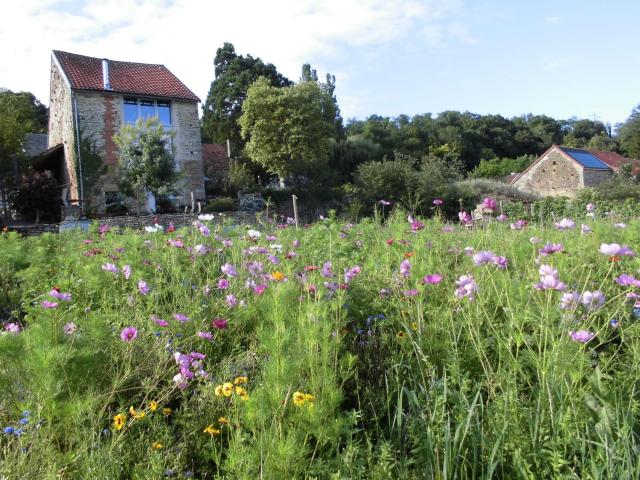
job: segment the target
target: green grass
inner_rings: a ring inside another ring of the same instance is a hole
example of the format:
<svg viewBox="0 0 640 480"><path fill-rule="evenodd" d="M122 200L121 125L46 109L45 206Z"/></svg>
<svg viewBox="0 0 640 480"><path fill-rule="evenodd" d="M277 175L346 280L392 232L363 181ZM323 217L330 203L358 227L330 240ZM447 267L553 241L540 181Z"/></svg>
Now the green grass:
<svg viewBox="0 0 640 480"><path fill-rule="evenodd" d="M443 232L439 220L429 220L423 230L413 232L400 211L383 223L373 218L352 226L331 219L301 230L262 224L260 240L250 241L245 227L217 226L207 238L195 228L168 233L111 232L74 232L30 238L0 235L3 323L20 323L22 332L0 334L0 427L23 428L22 435L0 433L0 478L14 479L291 478L343 479L430 478L521 478L614 479L639 477L640 328L626 294L635 290L613 282L622 273L638 275L640 264L635 256L613 262L598 251L601 243L621 243L639 251L640 225L636 220L619 230L611 219L587 220L594 232L558 231L551 225L531 226L519 232L497 222L483 228ZM554 266L570 291L603 291L607 302L599 309L559 309L562 291L534 289L541 263ZM195 376L184 389L177 388L174 376L180 372L174 353L202 352L206 358L188 368ZM509 259L503 271L491 264L476 266L464 247L492 251ZM454 297L457 278L472 273L478 286L474 301ZM236 392L224 397L216 387L246 376L246 401ZM51 310L40 306L54 286L73 295ZM225 291L216 288L226 262L239 272ZM358 265L362 270L346 287L328 288L323 282L344 283L343 271ZM564 244L564 252L539 259L538 250L547 241ZM132 267L131 279L101 269L108 262ZM583 329L596 334L587 344L572 341L568 332ZM120 340L121 329L133 325L139 333L132 343ZM424 285L421 278L437 272L444 277L438 285ZM335 278L324 278L318 268L330 260ZM261 261L264 273L252 276L246 264ZM400 273L400 263L407 258L412 268L406 279ZM296 406L295 392L313 395L313 399ZM116 414L126 415L126 423L120 431L113 425ZM210 322L222 318L228 320L227 329L215 329ZM136 285L144 279L152 290L143 296ZM149 320L152 314L169 322L164 328ZM268 285L262 295L255 294L251 283ZM181 238L184 248L171 247L167 240ZM78 328L69 336L63 330L70 321ZM209 248L203 256L193 250L198 243ZM182 323L172 319L179 312L192 320ZM225 296L233 294L239 304L230 307ZM29 410L28 423L20 425L23 410ZM199 337L197 332L211 332L212 341ZM285 280L273 280L275 271L284 273ZM133 418L130 407L145 417ZM272 264L266 250L281 263ZM209 425L220 433L204 433Z"/></svg>

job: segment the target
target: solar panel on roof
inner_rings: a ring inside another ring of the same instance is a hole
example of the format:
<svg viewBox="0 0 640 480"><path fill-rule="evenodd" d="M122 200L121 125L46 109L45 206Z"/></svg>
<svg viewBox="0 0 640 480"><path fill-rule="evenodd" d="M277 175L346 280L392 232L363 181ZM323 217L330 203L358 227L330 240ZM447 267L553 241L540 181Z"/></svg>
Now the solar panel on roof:
<svg viewBox="0 0 640 480"><path fill-rule="evenodd" d="M585 168L596 169L609 170L610 168L603 162L590 153L582 150L565 148L562 150L566 153L579 163Z"/></svg>

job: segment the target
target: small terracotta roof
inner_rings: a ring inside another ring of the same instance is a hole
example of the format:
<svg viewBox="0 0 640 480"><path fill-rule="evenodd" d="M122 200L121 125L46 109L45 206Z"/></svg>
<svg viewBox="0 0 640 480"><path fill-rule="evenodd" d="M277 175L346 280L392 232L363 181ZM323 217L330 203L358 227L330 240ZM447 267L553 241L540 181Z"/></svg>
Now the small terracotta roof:
<svg viewBox="0 0 640 480"><path fill-rule="evenodd" d="M110 91L129 94L200 101L198 97L190 90L172 73L163 65L107 60L108 64ZM79 90L95 90L104 91L102 59L54 50L53 54L56 58L70 83L72 89Z"/></svg>
<svg viewBox="0 0 640 480"><path fill-rule="evenodd" d="M229 168L230 159L227 154L227 149L224 145L216 144L208 144L202 143L202 154L205 167L217 169L225 169Z"/></svg>
<svg viewBox="0 0 640 480"><path fill-rule="evenodd" d="M633 172L636 173L640 170L640 161L638 160L630 159L622 156L617 153L613 152L594 150L586 150L607 165L614 171L618 171L621 166L625 164L631 164Z"/></svg>

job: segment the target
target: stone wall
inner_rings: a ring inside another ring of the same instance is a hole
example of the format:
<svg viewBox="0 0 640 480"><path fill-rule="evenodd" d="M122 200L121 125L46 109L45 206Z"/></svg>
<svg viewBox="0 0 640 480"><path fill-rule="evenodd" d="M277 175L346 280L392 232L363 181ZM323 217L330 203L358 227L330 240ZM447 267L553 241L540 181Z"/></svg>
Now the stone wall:
<svg viewBox="0 0 640 480"><path fill-rule="evenodd" d="M64 181L68 182L69 192L68 197L77 199L77 184L75 168L76 149L71 91L64 78L55 61L52 59L50 75L49 125L48 126L48 147L50 148L59 144L63 145L67 167L65 173L66 177Z"/></svg>
<svg viewBox="0 0 640 480"><path fill-rule="evenodd" d="M174 151L175 159L178 169L184 173L184 190L182 203L188 206L191 202L191 191L196 201L204 201L206 197L204 185L204 176L202 154L202 148L198 115L197 102L190 101L174 100L172 104L172 127L175 132L174 143Z"/></svg>
<svg viewBox="0 0 640 480"><path fill-rule="evenodd" d="M583 169L583 187L590 187L595 186L610 178L613 174L613 172L608 170L599 170Z"/></svg>
<svg viewBox="0 0 640 480"><path fill-rule="evenodd" d="M582 169L574 162L568 159L561 153L557 150L553 149L546 154L534 165L529 170L525 172L514 182L513 186L519 190L526 192L533 193L545 196L565 196L571 198L575 197L579 189L583 188L583 184Z"/></svg>

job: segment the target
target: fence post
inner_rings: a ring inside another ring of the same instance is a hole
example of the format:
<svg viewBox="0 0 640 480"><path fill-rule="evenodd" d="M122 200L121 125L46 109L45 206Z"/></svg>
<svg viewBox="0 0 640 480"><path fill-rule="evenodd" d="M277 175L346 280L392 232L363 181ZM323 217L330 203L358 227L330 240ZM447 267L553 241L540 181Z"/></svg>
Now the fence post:
<svg viewBox="0 0 640 480"><path fill-rule="evenodd" d="M298 218L297 201L297 197L296 195L292 195L293 207L294 213L294 217L296 228L299 228Z"/></svg>

